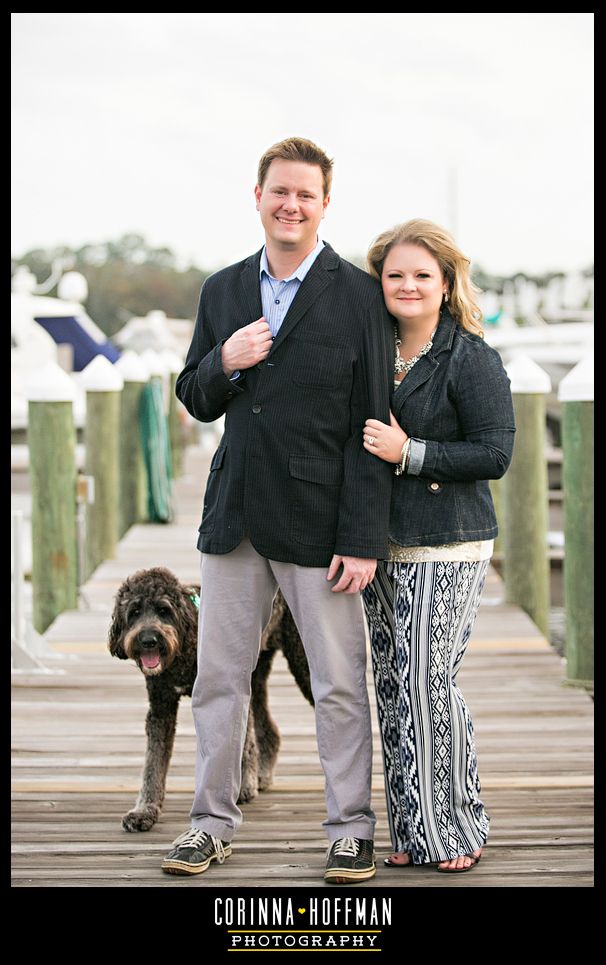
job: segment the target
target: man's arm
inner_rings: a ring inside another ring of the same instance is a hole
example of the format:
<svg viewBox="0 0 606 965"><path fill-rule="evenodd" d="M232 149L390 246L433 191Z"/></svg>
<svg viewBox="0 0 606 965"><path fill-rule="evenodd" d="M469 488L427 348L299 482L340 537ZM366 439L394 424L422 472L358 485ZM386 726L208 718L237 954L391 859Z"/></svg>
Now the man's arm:
<svg viewBox="0 0 606 965"><path fill-rule="evenodd" d="M389 422L391 386L393 375L393 341L392 326L379 291L368 309L355 369L351 401L350 436L344 451L344 480L341 491L340 512L334 556L330 571L332 576L342 561L344 570L342 576L333 589L357 592L346 588L345 584L353 586L357 579L360 588L371 579L376 559L387 557L387 540L393 468L371 456L363 447L363 426L370 413L382 421ZM369 565L365 569L359 565L362 559Z"/></svg>
<svg viewBox="0 0 606 965"><path fill-rule="evenodd" d="M225 413L228 403L235 395L244 391L239 379L233 378L235 372L243 371L265 358L271 346L271 334L264 318L239 328L229 339L218 340L205 313L205 292L206 282L201 292L194 333L184 367L176 382L176 395L193 417L202 422L212 422Z"/></svg>

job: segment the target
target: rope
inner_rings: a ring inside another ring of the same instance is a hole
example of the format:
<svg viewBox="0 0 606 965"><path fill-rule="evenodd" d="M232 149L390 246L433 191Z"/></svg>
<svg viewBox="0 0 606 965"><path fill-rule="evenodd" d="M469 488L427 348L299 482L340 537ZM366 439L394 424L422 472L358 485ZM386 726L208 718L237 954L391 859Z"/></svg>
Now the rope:
<svg viewBox="0 0 606 965"><path fill-rule="evenodd" d="M172 464L167 416L164 409L162 381L153 377L144 387L141 396L139 419L140 431L148 482L148 515L151 522L170 522L174 517L172 502Z"/></svg>

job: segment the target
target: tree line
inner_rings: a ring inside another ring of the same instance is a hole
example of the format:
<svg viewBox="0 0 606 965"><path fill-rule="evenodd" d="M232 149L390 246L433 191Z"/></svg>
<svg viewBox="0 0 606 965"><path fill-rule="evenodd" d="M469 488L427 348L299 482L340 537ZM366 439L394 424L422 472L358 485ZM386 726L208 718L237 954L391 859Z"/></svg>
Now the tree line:
<svg viewBox="0 0 606 965"><path fill-rule="evenodd" d="M176 256L169 248L150 246L142 235L129 233L114 241L87 244L77 248L62 246L50 249L33 249L20 258L11 260L11 275L19 265L26 265L40 284L49 277L55 260L61 257L69 268L83 274L87 280L89 292L85 307L88 313L108 337L115 335L132 316L145 316L150 310L162 310L171 318L194 318L201 286L210 273L193 265L183 269L178 268ZM546 285L552 278L564 276L562 271L555 271L536 276L518 272L511 276L492 275L477 265L472 272L473 281L483 290L491 290L501 293L505 283L522 275L540 286ZM360 267L365 268L364 258L355 256L348 259ZM588 277L593 275L593 266L582 273ZM48 294L56 295L56 288Z"/></svg>
<svg viewBox="0 0 606 965"><path fill-rule="evenodd" d="M169 248L149 246L143 236L131 233L113 241L73 248L62 246L50 249L33 249L18 259L12 259L11 275L19 265L26 265L40 284L50 276L53 263L60 258L70 270L78 271L86 278L89 290L85 310L109 338L116 333L134 316L145 316L150 310L162 310L171 318L194 318L201 285L210 272L191 266L183 270L177 267L175 254ZM52 296L57 294L56 287L48 293Z"/></svg>

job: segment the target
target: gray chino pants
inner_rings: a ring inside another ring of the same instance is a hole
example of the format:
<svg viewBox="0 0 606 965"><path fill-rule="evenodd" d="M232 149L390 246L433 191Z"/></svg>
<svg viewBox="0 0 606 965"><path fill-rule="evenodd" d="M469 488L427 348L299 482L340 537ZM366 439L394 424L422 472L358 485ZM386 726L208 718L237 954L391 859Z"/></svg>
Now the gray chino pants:
<svg viewBox="0 0 606 965"><path fill-rule="evenodd" d="M315 704L317 743L324 772L327 818L323 823L329 841L346 836L373 839L376 818L370 806L372 758L371 718L366 683L366 649L363 611L359 594L332 593L326 567L312 568L268 560L258 554L247 539L226 555L202 554L197 676L192 695L192 708L197 737L196 790L191 812L192 825L229 842L243 819L236 802L240 791L242 757L251 689L251 676L258 658L261 634L269 619L274 596L279 585L299 628L309 664Z"/></svg>

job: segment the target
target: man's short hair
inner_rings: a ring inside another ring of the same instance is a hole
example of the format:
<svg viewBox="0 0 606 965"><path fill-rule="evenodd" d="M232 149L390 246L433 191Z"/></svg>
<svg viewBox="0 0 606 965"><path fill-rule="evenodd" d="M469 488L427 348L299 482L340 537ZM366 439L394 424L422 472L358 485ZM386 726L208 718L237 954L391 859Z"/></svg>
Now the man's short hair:
<svg viewBox="0 0 606 965"><path fill-rule="evenodd" d="M274 159L278 159L292 161L296 161L319 166L322 172L323 180L324 198L328 195L331 189L333 160L328 157L317 145L307 139L292 137L276 143L265 152L260 160L258 169L257 184L262 188L270 165Z"/></svg>

